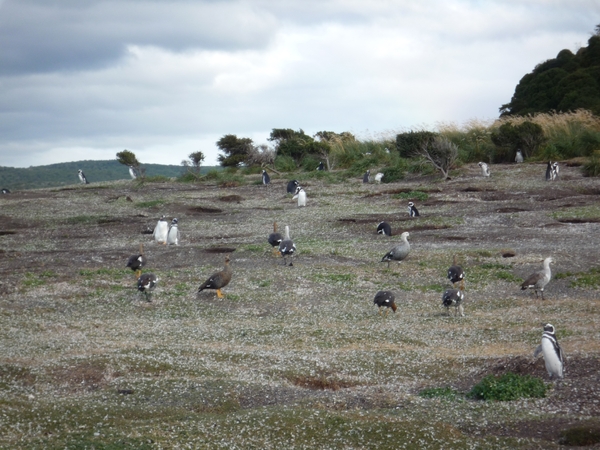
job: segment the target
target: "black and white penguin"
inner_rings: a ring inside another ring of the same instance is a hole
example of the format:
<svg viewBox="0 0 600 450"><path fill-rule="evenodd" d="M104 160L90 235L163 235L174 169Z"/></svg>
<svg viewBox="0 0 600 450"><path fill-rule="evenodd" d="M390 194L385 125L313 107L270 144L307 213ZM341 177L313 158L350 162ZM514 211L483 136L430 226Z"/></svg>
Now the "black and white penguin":
<svg viewBox="0 0 600 450"><path fill-rule="evenodd" d="M541 344L536 349L533 356L536 357L541 353L543 354L546 370L547 370L551 378L563 378L564 374L564 364L565 360L563 351L558 342L555 333L555 327L551 324L545 324Z"/></svg>
<svg viewBox="0 0 600 450"><path fill-rule="evenodd" d="M554 162L552 165L552 180L554 180L558 178L559 172L559 167L558 162Z"/></svg>
<svg viewBox="0 0 600 450"><path fill-rule="evenodd" d="M284 260L284 265L287 265L287 256L290 256L290 261L289 266L293 266L293 257L296 251L296 246L290 237L289 230L289 226L285 226L285 235L283 239L279 245L279 251L282 256Z"/></svg>
<svg viewBox="0 0 600 450"><path fill-rule="evenodd" d="M143 253L143 244L140 244L140 250L139 254L132 255L128 260L126 267L130 267L135 273L136 280L137 278L138 280L142 273L142 268L146 265L147 261Z"/></svg>
<svg viewBox="0 0 600 450"><path fill-rule="evenodd" d="M363 183L370 183L370 170L367 170L363 176Z"/></svg>
<svg viewBox="0 0 600 450"><path fill-rule="evenodd" d="M299 182L296 180L292 180L288 182L286 192L290 194L294 194L296 190L296 189L299 185Z"/></svg>
<svg viewBox="0 0 600 450"><path fill-rule="evenodd" d="M524 159L521 150L517 150L516 152L515 161L517 163L523 163Z"/></svg>
<svg viewBox="0 0 600 450"><path fill-rule="evenodd" d="M384 176L384 174L380 172L376 174L375 178L375 182L379 184L382 180L382 179Z"/></svg>
<svg viewBox="0 0 600 450"><path fill-rule="evenodd" d="M283 239L283 236L277 230L277 224L275 221L273 224L273 232L269 234L268 239L269 244L272 246L274 255L275 255L279 252L278 248Z"/></svg>
<svg viewBox="0 0 600 450"><path fill-rule="evenodd" d="M378 306L379 315L381 312L381 307L391 308L394 313L396 312L397 308L395 301L395 296L393 292L389 291L378 291L375 296L373 303ZM386 316L389 312L389 309L386 310Z"/></svg>
<svg viewBox="0 0 600 450"><path fill-rule="evenodd" d="M89 183L85 175L81 169L79 169L78 172L78 176L82 184L89 184Z"/></svg>
<svg viewBox="0 0 600 450"><path fill-rule="evenodd" d="M443 306L447 308L448 314L450 316L450 312L449 308L454 305L455 309L455 315L459 314L464 317L464 311L462 306L462 302L464 299L464 294L462 290L456 289L447 289L444 293L442 297L442 302Z"/></svg>
<svg viewBox="0 0 600 450"><path fill-rule="evenodd" d="M263 170L262 173L262 184L265 185L269 185L270 183L270 177L266 171L267 170Z"/></svg>
<svg viewBox="0 0 600 450"><path fill-rule="evenodd" d="M5 188L3 188L1 192L3 193L1 194L9 194L12 192L9 189Z"/></svg>
<svg viewBox="0 0 600 450"><path fill-rule="evenodd" d="M129 168L129 173L132 179L136 179L138 177L138 173L135 167L133 166L128 166Z"/></svg>
<svg viewBox="0 0 600 450"><path fill-rule="evenodd" d="M138 291L143 292L145 295L147 301L151 301L151 296L152 292L155 288L158 281L158 278L152 273L146 273L141 275L138 279L137 285Z"/></svg>
<svg viewBox="0 0 600 450"><path fill-rule="evenodd" d="M323 171L325 170L324 165L325 164L321 161L316 169L318 171Z"/></svg>
<svg viewBox="0 0 600 450"><path fill-rule="evenodd" d="M180 236L178 226L178 220L177 218L173 218L167 234L167 240L166 240L168 245L178 245Z"/></svg>
<svg viewBox="0 0 600 450"><path fill-rule="evenodd" d="M390 226L387 222L383 221L378 224L377 229L377 233L382 235L391 236L392 234L391 226Z"/></svg>
<svg viewBox="0 0 600 450"><path fill-rule="evenodd" d="M546 181L552 181L553 179L553 167L551 161L548 161L546 171L545 177Z"/></svg>
<svg viewBox="0 0 600 450"><path fill-rule="evenodd" d="M157 243L166 244L167 242L167 238L169 229L169 225L164 214L157 223L153 232L153 237Z"/></svg>
<svg viewBox="0 0 600 450"><path fill-rule="evenodd" d="M408 205L408 210L410 217L419 217L420 215L420 214L413 202L409 202Z"/></svg>
<svg viewBox="0 0 600 450"><path fill-rule="evenodd" d="M410 245L407 239L409 232L403 232L400 236L402 242L398 245L394 247L382 258L381 262L387 262L389 267L390 261L397 261L399 262L405 259L408 255L410 251Z"/></svg>
<svg viewBox="0 0 600 450"><path fill-rule="evenodd" d="M453 264L448 270L447 277L455 288L456 283L460 283L460 290L464 290L464 280L465 274L462 267L458 265L456 259L455 255L453 259Z"/></svg>
<svg viewBox="0 0 600 450"><path fill-rule="evenodd" d="M298 207L302 207L306 206L306 202L307 198L306 193L302 187L301 186L297 186L294 197L291 199L297 199L298 201Z"/></svg>
<svg viewBox="0 0 600 450"><path fill-rule="evenodd" d="M490 177L490 172L489 168L487 164L483 162L479 162L478 164L481 169L483 178L484 177Z"/></svg>

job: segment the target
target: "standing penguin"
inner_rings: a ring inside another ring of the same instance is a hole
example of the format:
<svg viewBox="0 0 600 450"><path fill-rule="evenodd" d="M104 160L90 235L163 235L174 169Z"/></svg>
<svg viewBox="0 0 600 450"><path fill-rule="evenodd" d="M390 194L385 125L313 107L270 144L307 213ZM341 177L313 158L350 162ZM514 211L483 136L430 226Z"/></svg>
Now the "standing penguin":
<svg viewBox="0 0 600 450"><path fill-rule="evenodd" d="M262 173L262 184L265 185L269 185L270 183L270 177L266 171L267 170L263 170Z"/></svg>
<svg viewBox="0 0 600 450"><path fill-rule="evenodd" d="M564 354L557 340L555 333L555 327L551 324L545 324L541 344L536 349L533 356L536 357L541 353L543 353L544 360L546 369L551 377L563 378L564 374Z"/></svg>
<svg viewBox="0 0 600 450"><path fill-rule="evenodd" d="M554 162L552 165L552 180L554 180L558 178L559 171L559 167L558 162Z"/></svg>
<svg viewBox="0 0 600 450"><path fill-rule="evenodd" d="M296 190L296 189L299 185L299 182L296 180L292 180L288 182L286 192L290 194L294 194Z"/></svg>
<svg viewBox="0 0 600 450"><path fill-rule="evenodd" d="M546 174L545 177L546 181L552 181L553 179L553 167L551 161L548 161L546 170Z"/></svg>
<svg viewBox="0 0 600 450"><path fill-rule="evenodd" d="M129 168L129 173L132 179L136 179L138 176L137 169L136 171L135 167L130 165Z"/></svg>
<svg viewBox="0 0 600 450"><path fill-rule="evenodd" d="M319 171L323 171L325 170L323 162L321 161L318 166L316 170Z"/></svg>
<svg viewBox="0 0 600 450"><path fill-rule="evenodd" d="M82 184L89 184L89 183L85 175L81 169L79 169L78 172L78 176Z"/></svg>
<svg viewBox="0 0 600 450"><path fill-rule="evenodd" d="M391 226L390 226L387 222L383 221L378 224L377 229L377 233L382 235L391 236L392 234Z"/></svg>
<svg viewBox="0 0 600 450"><path fill-rule="evenodd" d="M178 219L174 218L169 228L167 236L167 244L170 245L175 244L173 245L178 245L179 239Z"/></svg>
<svg viewBox="0 0 600 450"><path fill-rule="evenodd" d="M367 170L365 174L363 176L363 183L370 183L370 170Z"/></svg>
<svg viewBox="0 0 600 450"><path fill-rule="evenodd" d="M420 215L420 214L413 202L409 202L408 205L408 210L410 217L419 217Z"/></svg>
<svg viewBox="0 0 600 450"><path fill-rule="evenodd" d="M167 238L169 229L169 225L164 214L157 223L157 224L153 232L153 236L156 242L158 243L167 244Z"/></svg>
<svg viewBox="0 0 600 450"><path fill-rule="evenodd" d="M515 158L515 162L518 163L523 163L524 159L521 150L517 150Z"/></svg>
<svg viewBox="0 0 600 450"><path fill-rule="evenodd" d="M483 178L484 177L490 177L490 172L489 168L487 164L483 162L479 162L478 164L481 169Z"/></svg>
<svg viewBox="0 0 600 450"><path fill-rule="evenodd" d="M298 207L301 207L306 206L306 201L307 199L306 194L304 190L301 186L297 186L294 197L291 199L298 199Z"/></svg>

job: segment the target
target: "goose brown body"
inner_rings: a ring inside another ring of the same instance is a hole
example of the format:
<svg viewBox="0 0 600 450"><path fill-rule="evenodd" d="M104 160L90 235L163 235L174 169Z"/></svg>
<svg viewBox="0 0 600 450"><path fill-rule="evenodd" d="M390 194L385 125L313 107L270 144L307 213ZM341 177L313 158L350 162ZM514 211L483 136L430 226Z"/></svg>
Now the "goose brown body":
<svg viewBox="0 0 600 450"><path fill-rule="evenodd" d="M228 254L225 260L225 264L224 269L211 275L199 288L198 291L199 293L205 289L211 289L216 290L217 296L219 298L223 298L224 296L221 291L222 288L228 285L231 280L232 276L232 271L230 265L230 259Z"/></svg>
<svg viewBox="0 0 600 450"><path fill-rule="evenodd" d="M277 230L277 224L275 221L273 224L273 233L269 233L268 240L269 244L273 247L273 252L276 257L279 253L279 252L278 248L283 239L283 236Z"/></svg>

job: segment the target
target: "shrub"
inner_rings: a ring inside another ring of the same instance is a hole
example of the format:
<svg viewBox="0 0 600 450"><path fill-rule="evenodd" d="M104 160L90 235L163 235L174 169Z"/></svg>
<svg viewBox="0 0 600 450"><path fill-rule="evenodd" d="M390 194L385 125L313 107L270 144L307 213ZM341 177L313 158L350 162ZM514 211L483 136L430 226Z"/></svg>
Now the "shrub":
<svg viewBox="0 0 600 450"><path fill-rule="evenodd" d="M582 171L584 176L591 177L596 177L600 176L600 151L596 151L590 158L582 167Z"/></svg>
<svg viewBox="0 0 600 450"><path fill-rule="evenodd" d="M282 172L292 172L298 169L295 160L291 156L283 155L278 155L275 159L274 165L277 171Z"/></svg>
<svg viewBox="0 0 600 450"><path fill-rule="evenodd" d="M381 181L384 183L389 183L397 181L403 179L407 168L406 161L401 159L394 165L385 167L380 170L384 175L383 179Z"/></svg>
<svg viewBox="0 0 600 450"><path fill-rule="evenodd" d="M489 401L510 401L522 398L541 398L545 397L547 389L546 385L541 379L527 375L520 375L510 372L500 376L489 375L485 377L476 385L472 389L469 394L471 398Z"/></svg>
<svg viewBox="0 0 600 450"><path fill-rule="evenodd" d="M436 137L438 136L438 133L423 130L421 131L412 131L401 133L396 136L396 147L401 157L408 158L414 156L418 152L419 152L424 145L426 145Z"/></svg>

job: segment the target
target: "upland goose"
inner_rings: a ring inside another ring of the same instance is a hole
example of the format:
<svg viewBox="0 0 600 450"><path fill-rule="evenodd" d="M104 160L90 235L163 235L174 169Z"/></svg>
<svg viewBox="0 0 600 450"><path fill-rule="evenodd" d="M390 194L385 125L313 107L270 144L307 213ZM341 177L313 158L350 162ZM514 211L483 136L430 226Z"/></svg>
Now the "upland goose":
<svg viewBox="0 0 600 450"><path fill-rule="evenodd" d="M455 315L459 314L464 317L464 312L462 302L464 299L464 294L461 290L457 289L447 289L444 293L442 297L442 304L447 310L449 316L450 312L449 307L454 306L455 308Z"/></svg>
<svg viewBox="0 0 600 450"><path fill-rule="evenodd" d="M403 232L400 236L402 242L398 245L394 247L382 258L381 262L387 262L389 267L390 261L401 261L405 259L408 255L410 251L410 245L407 239L409 232Z"/></svg>
<svg viewBox="0 0 600 450"><path fill-rule="evenodd" d="M290 256L290 261L289 266L293 266L293 257L296 251L296 246L290 237L289 230L289 226L285 226L285 234L284 238L279 245L279 250L284 260L284 265L287 265L287 256Z"/></svg>
<svg viewBox="0 0 600 450"><path fill-rule="evenodd" d="M455 288L456 284L460 282L460 290L464 290L464 278L465 274L461 266L458 265L456 255L453 258L453 264L448 270L447 277Z"/></svg>
<svg viewBox="0 0 600 450"><path fill-rule="evenodd" d="M228 285L231 280L232 276L232 271L230 265L230 259L228 254L225 259L225 264L224 269L220 271L215 273L208 278L198 289L198 294L205 289L212 289L216 290L217 298L225 298L221 291L221 289Z"/></svg>
<svg viewBox="0 0 600 450"><path fill-rule="evenodd" d="M381 307L391 308L394 313L396 312L397 308L395 301L395 296L393 292L389 291L378 291L374 298L373 303L378 306L379 315L381 312ZM389 309L386 310L386 316L389 312Z"/></svg>
<svg viewBox="0 0 600 450"><path fill-rule="evenodd" d="M137 287L139 291L144 293L147 301L151 301L152 292L155 288L158 281L158 278L152 273L145 273L138 278Z"/></svg>
<svg viewBox="0 0 600 450"><path fill-rule="evenodd" d="M277 230L277 224L275 221L273 224L273 232L269 234L268 239L269 244L272 246L274 255L277 255L279 252L279 246L283 239L283 236Z"/></svg>
<svg viewBox="0 0 600 450"><path fill-rule="evenodd" d="M143 244L140 244L140 249L139 254L133 255L129 257L128 262L126 267L130 267L135 273L136 280L137 278L138 280L142 273L142 269L146 264L147 260L143 253Z"/></svg>
<svg viewBox="0 0 600 450"><path fill-rule="evenodd" d="M307 201L306 193L302 187L301 186L297 186L294 197L291 199L297 199L298 203L298 207L302 207L306 206L306 199Z"/></svg>
<svg viewBox="0 0 600 450"><path fill-rule="evenodd" d="M543 261L543 269L532 274L521 284L521 290L534 289L536 294L537 299L539 290L541 292L542 300L544 300L544 287L548 284L551 279L551 273L550 264L554 262L553 258L549 257Z"/></svg>

